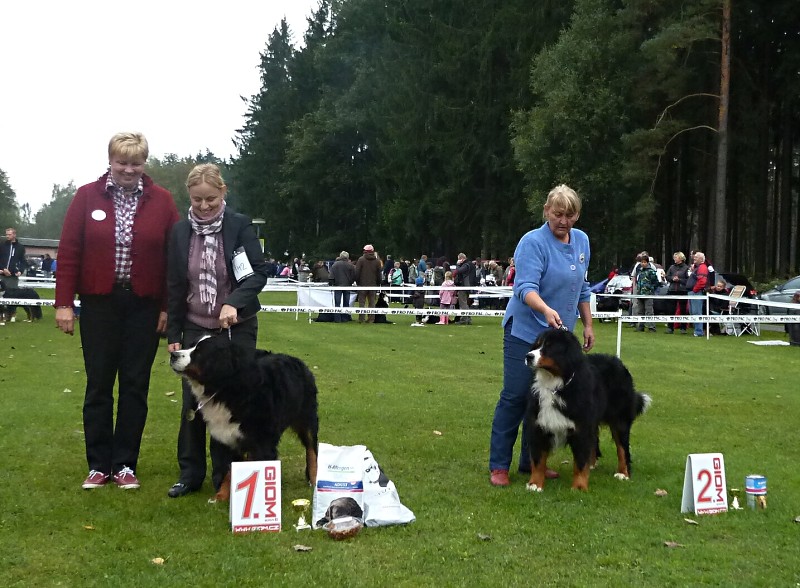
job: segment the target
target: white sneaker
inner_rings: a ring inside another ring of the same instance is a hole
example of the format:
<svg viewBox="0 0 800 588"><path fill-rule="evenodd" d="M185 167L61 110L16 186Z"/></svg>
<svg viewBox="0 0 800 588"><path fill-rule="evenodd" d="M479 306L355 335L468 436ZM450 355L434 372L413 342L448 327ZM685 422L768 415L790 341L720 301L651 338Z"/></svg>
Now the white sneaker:
<svg viewBox="0 0 800 588"><path fill-rule="evenodd" d="M12 316L10 320L11 323L15 323L16 321L16 317L14 316Z"/></svg>
<svg viewBox="0 0 800 588"><path fill-rule="evenodd" d="M418 327L425 326L421 323L419 323L415 322L410 324L411 327Z"/></svg>

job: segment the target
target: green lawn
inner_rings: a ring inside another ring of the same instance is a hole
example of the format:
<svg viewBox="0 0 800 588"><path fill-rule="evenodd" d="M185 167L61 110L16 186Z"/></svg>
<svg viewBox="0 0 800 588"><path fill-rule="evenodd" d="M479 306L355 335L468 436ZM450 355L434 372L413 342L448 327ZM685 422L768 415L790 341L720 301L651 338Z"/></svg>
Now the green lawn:
<svg viewBox="0 0 800 588"><path fill-rule="evenodd" d="M320 392L321 442L366 445L396 484L402 500L418 517L409 526L366 529L352 541L334 542L320 531L296 533L290 499L312 496L303 479L303 452L297 440L288 434L282 444L285 532L232 536L225 505L206 503L212 491L208 479L202 491L181 499L168 499L165 492L177 478L175 451L179 414L180 381L170 371L164 345L153 370L149 415L139 465L140 490L124 492L112 487L86 492L79 487L86 474L81 416L84 383L79 337L69 338L55 329L52 308L45 308L42 323L0 326L0 457L0 538L0 585L5 586L274 586L349 585L360 586L796 586L800 581L800 490L800 474L797 470L800 351L792 347L759 347L732 337L699 338L623 331L623 356L640 390L651 394L654 406L633 425L633 479L627 483L614 480L611 442L605 432L601 442L608 456L592 474L588 494L570 491L570 454L562 449L550 463L563 474L536 496L525 491L525 477L514 472L510 489L489 487L487 461L490 423L502 380L502 336L498 318L475 318L474 325L409 328L412 317L393 316L394 325L311 323L292 314L260 314L260 347L301 356L315 372ZM758 472L769 478L768 510L760 512L746 510L698 518L699 525L687 524L679 506L687 453L723 452L729 487L743 487L745 475ZM616 324L597 324L598 352L615 352ZM294 552L297 543L313 547L311 553ZM785 339L785 334L764 332L761 337ZM264 302L292 303L275 295Z"/></svg>

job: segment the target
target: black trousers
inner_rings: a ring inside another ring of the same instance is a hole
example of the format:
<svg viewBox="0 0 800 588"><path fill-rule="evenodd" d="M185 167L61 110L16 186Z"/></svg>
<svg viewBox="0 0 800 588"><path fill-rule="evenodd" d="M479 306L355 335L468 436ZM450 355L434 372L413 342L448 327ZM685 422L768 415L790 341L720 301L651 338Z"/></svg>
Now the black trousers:
<svg viewBox="0 0 800 588"><path fill-rule="evenodd" d="M197 402L191 391L190 385L184 380L182 387L183 402L177 449L177 457L180 470L179 481L193 488L199 488L205 479L207 471L206 440L206 425L202 415L197 411ZM218 490L230 468L233 461L242 461L242 456L227 446L211 438L209 448L212 466L212 481L215 491ZM231 340L246 347L255 348L258 328L257 316L230 328ZM209 330L188 321L184 327L182 347L188 349L194 346L202 336L219 334L219 329ZM227 336L227 331L222 331L221 336Z"/></svg>
<svg viewBox="0 0 800 588"><path fill-rule="evenodd" d="M159 301L138 297L131 291L116 286L110 295L81 295L81 312L79 324L87 381L83 411L86 453L89 468L108 474L117 472L125 466L136 469L148 408L147 400L152 366L159 344L159 336L156 331L160 310ZM116 419L114 423L114 385L118 378L118 393Z"/></svg>

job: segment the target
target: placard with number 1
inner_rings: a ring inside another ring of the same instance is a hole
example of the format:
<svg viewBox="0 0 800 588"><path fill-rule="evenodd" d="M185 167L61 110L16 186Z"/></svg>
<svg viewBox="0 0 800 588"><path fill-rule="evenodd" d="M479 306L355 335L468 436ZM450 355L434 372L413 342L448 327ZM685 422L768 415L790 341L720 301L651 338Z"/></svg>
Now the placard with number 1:
<svg viewBox="0 0 800 588"><path fill-rule="evenodd" d="M230 518L232 531L236 533L251 532L276 532L281 530L281 472L280 461L268 461L234 462L231 468Z"/></svg>

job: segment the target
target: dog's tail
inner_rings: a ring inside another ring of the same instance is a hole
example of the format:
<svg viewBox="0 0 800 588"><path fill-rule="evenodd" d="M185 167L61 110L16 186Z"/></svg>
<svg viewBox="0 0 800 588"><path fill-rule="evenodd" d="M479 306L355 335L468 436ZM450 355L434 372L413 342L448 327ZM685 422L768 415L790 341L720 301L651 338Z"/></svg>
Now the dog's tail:
<svg viewBox="0 0 800 588"><path fill-rule="evenodd" d="M647 394L640 393L636 392L636 411L635 413L637 417L642 414L648 410L652 402L651 397Z"/></svg>

